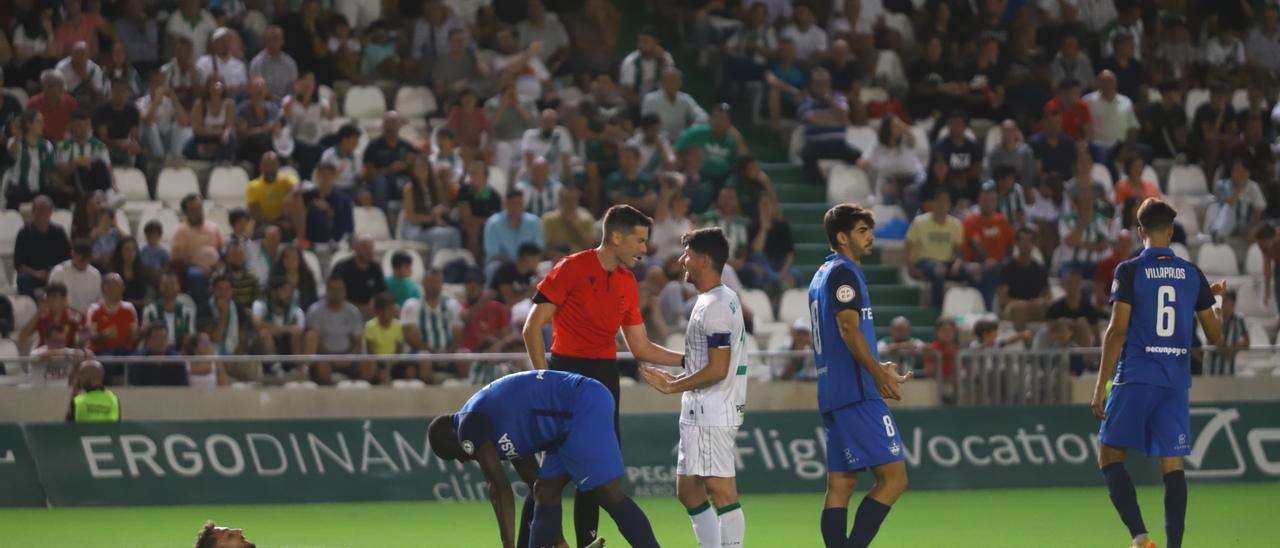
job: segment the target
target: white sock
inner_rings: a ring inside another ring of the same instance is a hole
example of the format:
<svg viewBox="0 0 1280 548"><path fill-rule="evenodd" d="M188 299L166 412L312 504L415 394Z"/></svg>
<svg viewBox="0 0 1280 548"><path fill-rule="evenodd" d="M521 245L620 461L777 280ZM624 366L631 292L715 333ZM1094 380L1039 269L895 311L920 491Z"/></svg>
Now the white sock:
<svg viewBox="0 0 1280 548"><path fill-rule="evenodd" d="M1133 540L1134 545L1139 546L1145 546L1149 538L1149 534L1143 534L1136 536Z"/></svg>
<svg viewBox="0 0 1280 548"><path fill-rule="evenodd" d="M700 548L719 548L721 544L720 524L714 509L709 501L697 508L688 509L694 532Z"/></svg>
<svg viewBox="0 0 1280 548"><path fill-rule="evenodd" d="M745 534L745 517L739 503L735 502L723 508L717 509L719 520L720 547L742 547Z"/></svg>

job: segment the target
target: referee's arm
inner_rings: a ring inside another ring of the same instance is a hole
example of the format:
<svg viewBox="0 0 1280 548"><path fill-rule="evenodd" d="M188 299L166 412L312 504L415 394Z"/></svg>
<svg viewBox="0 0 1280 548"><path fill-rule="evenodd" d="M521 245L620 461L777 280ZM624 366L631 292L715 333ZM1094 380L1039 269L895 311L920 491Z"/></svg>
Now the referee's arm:
<svg viewBox="0 0 1280 548"><path fill-rule="evenodd" d="M628 348L637 360L672 367L680 367L683 363L684 355L666 348L651 341L642 322L634 325L623 325L621 329Z"/></svg>
<svg viewBox="0 0 1280 548"><path fill-rule="evenodd" d="M548 368L546 357L546 348L543 333L543 327L551 322L558 308L556 304L547 300L539 293L535 299L535 304L527 317L522 330L522 334L527 354L534 370L544 370Z"/></svg>

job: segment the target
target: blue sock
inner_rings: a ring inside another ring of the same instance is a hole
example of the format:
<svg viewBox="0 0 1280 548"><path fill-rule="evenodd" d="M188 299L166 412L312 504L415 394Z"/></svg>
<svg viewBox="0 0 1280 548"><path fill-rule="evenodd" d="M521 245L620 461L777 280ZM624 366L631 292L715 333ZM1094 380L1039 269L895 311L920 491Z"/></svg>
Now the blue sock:
<svg viewBox="0 0 1280 548"><path fill-rule="evenodd" d="M627 497L616 503L602 505L615 522L624 539L632 546L638 548L655 548L659 546L649 520L643 512L631 498Z"/></svg>
<svg viewBox="0 0 1280 548"><path fill-rule="evenodd" d="M1123 522L1129 531L1132 538L1147 533L1136 497L1136 491L1131 479L1126 470L1123 463L1118 462L1105 465L1101 470L1105 478L1110 497Z"/></svg>
<svg viewBox="0 0 1280 548"><path fill-rule="evenodd" d="M822 511L820 527L825 546L828 548L842 548L847 545L848 540L847 533L847 516L848 512L847 508L827 508Z"/></svg>
<svg viewBox="0 0 1280 548"><path fill-rule="evenodd" d="M535 505L532 493L525 497L520 517L517 535L517 542L516 546L520 548L527 548L529 544L531 532L531 524L534 514L534 509Z"/></svg>
<svg viewBox="0 0 1280 548"><path fill-rule="evenodd" d="M863 499L858 508L856 513L852 532L849 538L849 547L854 548L863 548L869 546L876 535L881 525L889 512L891 507L873 499L868 496Z"/></svg>
<svg viewBox="0 0 1280 548"><path fill-rule="evenodd" d="M558 504L535 504L531 526L532 547L537 548L554 547L561 537L562 507Z"/></svg>
<svg viewBox="0 0 1280 548"><path fill-rule="evenodd" d="M1185 475L1181 469L1164 475L1163 477L1165 488L1165 524L1168 548L1181 548L1184 531L1188 496Z"/></svg>

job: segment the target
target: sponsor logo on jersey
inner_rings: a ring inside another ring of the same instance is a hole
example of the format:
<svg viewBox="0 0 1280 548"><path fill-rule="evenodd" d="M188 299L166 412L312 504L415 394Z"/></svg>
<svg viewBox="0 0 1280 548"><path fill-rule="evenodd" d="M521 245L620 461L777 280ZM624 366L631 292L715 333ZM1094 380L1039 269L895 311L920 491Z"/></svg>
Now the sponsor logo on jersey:
<svg viewBox="0 0 1280 548"><path fill-rule="evenodd" d="M888 448L891 455L896 456L900 455L902 448L897 442L893 442Z"/></svg>
<svg viewBox="0 0 1280 548"><path fill-rule="evenodd" d="M464 452L468 455L472 455L474 452L474 445L472 441L468 440L464 440L461 445Z"/></svg>
<svg viewBox="0 0 1280 548"><path fill-rule="evenodd" d="M838 287L835 294L837 300L842 303L848 303L852 301L856 294L855 290L849 285L845 284Z"/></svg>
<svg viewBox="0 0 1280 548"><path fill-rule="evenodd" d="M499 439L499 449L510 459L518 456L514 443L510 440L509 434L504 432L502 436Z"/></svg>

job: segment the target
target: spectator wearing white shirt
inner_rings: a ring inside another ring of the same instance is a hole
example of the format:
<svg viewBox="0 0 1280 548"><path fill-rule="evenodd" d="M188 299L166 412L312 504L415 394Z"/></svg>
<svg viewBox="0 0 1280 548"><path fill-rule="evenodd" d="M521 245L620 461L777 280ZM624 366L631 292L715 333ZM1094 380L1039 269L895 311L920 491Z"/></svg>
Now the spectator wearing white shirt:
<svg viewBox="0 0 1280 548"><path fill-rule="evenodd" d="M768 21L771 25L791 18L793 14L793 0L745 0L742 6L749 9L757 5L762 5L767 9L769 17Z"/></svg>
<svg viewBox="0 0 1280 548"><path fill-rule="evenodd" d="M1117 92L1117 82L1115 74L1108 69L1099 73L1096 81L1097 90L1084 96L1084 100L1089 106L1093 122L1094 138L1109 147L1125 139L1129 133L1138 131L1140 127L1132 102L1129 98Z"/></svg>
<svg viewBox="0 0 1280 548"><path fill-rule="evenodd" d="M91 264L92 258L92 247L90 241L83 239L76 239L71 246L71 258L54 267L49 278L49 284L60 283L67 287L67 305L78 311L86 311L90 305L98 301L101 297L101 290L102 278L100 272Z"/></svg>
<svg viewBox="0 0 1280 548"><path fill-rule="evenodd" d="M89 49L84 41L74 43L69 56L60 60L55 68L63 77L66 93L70 94L81 106L98 104L110 94L109 83L102 68L90 59Z"/></svg>
<svg viewBox="0 0 1280 548"><path fill-rule="evenodd" d="M469 26L475 25L477 21L477 13L483 8L489 8L492 4L493 0L444 0L444 2L450 10L465 22Z"/></svg>
<svg viewBox="0 0 1280 548"><path fill-rule="evenodd" d="M572 180L573 146L571 137L567 129L558 124L558 112L553 109L546 109L541 112L538 127L526 130L522 138L520 146L523 159L523 171L530 170L535 160L541 158L545 160L552 174L556 174L562 181Z"/></svg>
<svg viewBox="0 0 1280 548"><path fill-rule="evenodd" d="M661 175L676 168L676 157L674 148L668 138L663 134L661 120L656 114L650 113L642 116L639 127L636 132L626 143L637 148L640 153L640 171L656 179Z"/></svg>
<svg viewBox="0 0 1280 548"><path fill-rule="evenodd" d="M1095 33L1103 31L1107 26L1117 20L1118 16L1115 0L1075 0L1076 6L1076 21L1084 25L1087 30Z"/></svg>
<svg viewBox="0 0 1280 548"><path fill-rule="evenodd" d="M196 66L204 75L220 75L223 79L228 96L236 97L243 91L248 82L248 75L246 67L243 61L231 55L230 49L233 31L225 27L219 27L212 35L209 45L209 52L197 59Z"/></svg>
<svg viewBox="0 0 1280 548"><path fill-rule="evenodd" d="M525 210L530 213L540 218L546 213L556 210L559 204L559 196L564 187L562 183L551 176L550 165L544 157L537 157L532 160L526 177L520 179L516 184L516 188L524 194L526 205Z"/></svg>
<svg viewBox="0 0 1280 548"><path fill-rule="evenodd" d="M875 191L885 200L895 197L901 201L906 186L923 180L925 176L924 166L916 152L914 140L910 126L892 114L885 114L881 120L877 144L870 152L868 159L875 176ZM895 202L885 201L890 204Z"/></svg>
<svg viewBox="0 0 1280 548"><path fill-rule="evenodd" d="M539 57L543 47L540 42L535 42L522 50L514 29L507 27L498 30L496 37L496 54L493 58L492 74L500 81L513 78L518 93L523 98L536 100L541 97L544 84L550 79L550 73Z"/></svg>
<svg viewBox="0 0 1280 548"><path fill-rule="evenodd" d="M1214 188L1214 202L1209 205L1205 218L1205 231L1218 240L1235 237L1242 237L1252 233L1253 224L1260 219L1266 206L1266 200L1258 183L1250 179L1248 164L1243 157L1237 157L1231 164L1229 177L1218 181Z"/></svg>
<svg viewBox="0 0 1280 548"><path fill-rule="evenodd" d="M663 132L668 139L674 140L687 128L692 125L706 122L708 118L706 111L688 94L680 90L683 83L681 70L670 66L664 71L661 85L661 89L650 92L644 98L641 108L641 115L656 114L661 122Z"/></svg>
<svg viewBox="0 0 1280 548"><path fill-rule="evenodd" d="M537 108L533 100L523 98L517 93L514 85L508 83L503 88L500 94L490 98L485 105L486 114L489 118L489 124L493 131L494 145L493 164L503 170L510 179L514 179L526 164L522 151L526 132L535 129L535 115Z"/></svg>
<svg viewBox="0 0 1280 548"><path fill-rule="evenodd" d="M1213 71L1224 76L1230 75L1243 68L1246 61L1246 54L1244 45L1236 35L1236 31L1228 26L1221 26L1216 37L1208 41L1205 50L1206 61Z"/></svg>
<svg viewBox="0 0 1280 548"><path fill-rule="evenodd" d="M1264 9L1261 23L1250 30L1247 39L1247 50L1250 63L1262 67L1273 75L1280 75L1280 27L1278 27L1278 8L1273 4L1267 4Z"/></svg>
<svg viewBox="0 0 1280 548"><path fill-rule="evenodd" d="M185 38L191 42L195 58L205 55L210 35L217 27L217 23L214 17L207 11L202 8L203 0L182 0L179 9L170 16L166 25L166 34L172 39Z"/></svg>
<svg viewBox="0 0 1280 548"><path fill-rule="evenodd" d="M320 158L320 163L330 163L336 166L336 174L334 184L335 189L345 193L355 201L360 184L360 177L363 172L362 159L355 152L360 139L360 131L355 125L348 125L339 129L335 145L324 151Z"/></svg>
<svg viewBox="0 0 1280 548"><path fill-rule="evenodd" d="M658 42L655 29L649 25L640 29L637 35L637 49L627 55L620 66L619 85L628 104L637 105L645 95L659 87L659 81L665 68L674 65L672 57Z"/></svg>
<svg viewBox="0 0 1280 548"><path fill-rule="evenodd" d="M135 105L141 115L141 141L151 156L159 158L181 158L183 147L192 134L190 124L189 112L183 106L174 90L165 84L165 75L157 69L148 76L146 93L137 99Z"/></svg>
<svg viewBox="0 0 1280 548"><path fill-rule="evenodd" d="M795 8L795 23L788 25L782 31L779 37L790 38L795 42L797 49L797 57L801 62L808 63L818 57L825 55L827 49L828 39L827 33L815 24L815 18L810 6L802 5Z"/></svg>
<svg viewBox="0 0 1280 548"><path fill-rule="evenodd" d="M833 16L829 28L831 36L848 35L861 35L869 37L874 33L875 26L879 25L885 11L882 0L846 0L843 4L843 8L837 11L837 15Z"/></svg>
<svg viewBox="0 0 1280 548"><path fill-rule="evenodd" d="M528 18L515 26L522 48L527 48L534 42L539 42L543 44L539 57L552 74L557 74L571 52L571 43L566 29L555 13L548 13L542 0L530 0L528 4Z"/></svg>

